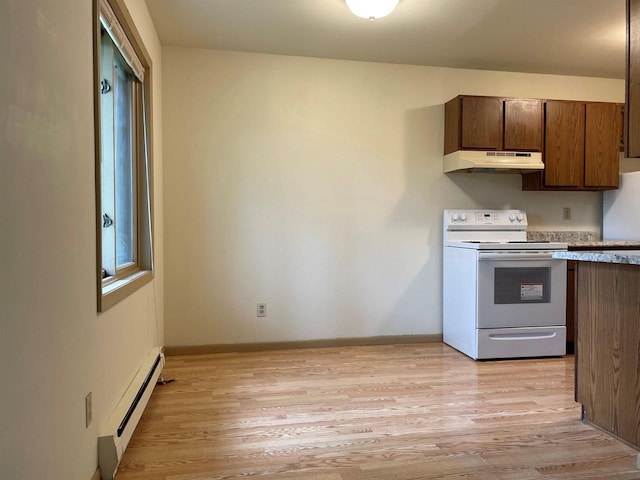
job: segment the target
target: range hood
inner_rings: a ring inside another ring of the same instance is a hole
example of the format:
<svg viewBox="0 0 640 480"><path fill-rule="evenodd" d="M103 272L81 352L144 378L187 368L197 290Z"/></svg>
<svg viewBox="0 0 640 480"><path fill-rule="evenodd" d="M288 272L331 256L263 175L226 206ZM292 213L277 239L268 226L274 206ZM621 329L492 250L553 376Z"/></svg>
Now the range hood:
<svg viewBox="0 0 640 480"><path fill-rule="evenodd" d="M459 150L444 156L443 169L444 173L452 172L505 173L528 173L543 170L542 154L538 152L492 151L481 151Z"/></svg>

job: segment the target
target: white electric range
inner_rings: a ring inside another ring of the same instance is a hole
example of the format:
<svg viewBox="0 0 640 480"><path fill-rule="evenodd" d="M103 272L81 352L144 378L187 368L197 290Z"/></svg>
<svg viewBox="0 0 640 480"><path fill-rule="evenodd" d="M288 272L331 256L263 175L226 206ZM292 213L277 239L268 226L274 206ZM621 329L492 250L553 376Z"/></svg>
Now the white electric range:
<svg viewBox="0 0 640 480"><path fill-rule="evenodd" d="M443 254L443 341L474 359L488 359L551 356L560 356L566 354L566 261L552 258L553 251L567 250L567 244L558 242L527 242L527 216L523 210L445 210L443 228L444 233Z"/></svg>

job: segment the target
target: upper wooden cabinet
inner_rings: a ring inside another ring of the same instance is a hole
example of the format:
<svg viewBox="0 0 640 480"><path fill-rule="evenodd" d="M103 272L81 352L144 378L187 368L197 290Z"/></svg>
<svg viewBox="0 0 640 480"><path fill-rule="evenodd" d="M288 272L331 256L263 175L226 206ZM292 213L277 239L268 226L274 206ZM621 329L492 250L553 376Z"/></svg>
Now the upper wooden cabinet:
<svg viewBox="0 0 640 480"><path fill-rule="evenodd" d="M445 126L444 155L460 150L538 151L543 153L545 170L523 174L522 179L523 190L603 190L619 188L619 155L623 133L623 105L611 103L459 95L445 104ZM640 108L639 104L638 133L640 137ZM640 77L638 99L640 104Z"/></svg>
<svg viewBox="0 0 640 480"><path fill-rule="evenodd" d="M586 188L595 187L618 188L619 184L619 160L620 140L622 129L622 105L610 103L586 103L585 145L585 170L584 183Z"/></svg>
<svg viewBox="0 0 640 480"><path fill-rule="evenodd" d="M460 147L472 149L500 149L502 144L503 109L501 99L486 97L461 97L460 112L461 125L460 134L461 140Z"/></svg>
<svg viewBox="0 0 640 480"><path fill-rule="evenodd" d="M542 151L542 101L537 99L525 99L473 96L462 95L455 98L445 104L445 131L444 154L448 154L458 150L487 150Z"/></svg>
<svg viewBox="0 0 640 480"><path fill-rule="evenodd" d="M545 105L545 148L544 153L545 171L540 173L544 175L545 186L570 186L575 187L579 186L584 175L585 151L585 104L576 102L547 101Z"/></svg>
<svg viewBox="0 0 640 480"><path fill-rule="evenodd" d="M633 158L640 157L640 0L627 0L626 4L627 12L626 16L627 24L626 74L625 85L625 114L624 137L625 153L626 157Z"/></svg>
<svg viewBox="0 0 640 480"><path fill-rule="evenodd" d="M620 139L622 130L622 105L613 103L581 102L554 100L546 100L544 107L544 131L545 137L543 158L545 163L544 171L523 175L523 190L602 190L618 188Z"/></svg>
<svg viewBox="0 0 640 480"><path fill-rule="evenodd" d="M541 151L542 147L542 121L543 117L542 110L542 101L537 99L522 99L513 98L504 100L504 150L510 150L533 151Z"/></svg>

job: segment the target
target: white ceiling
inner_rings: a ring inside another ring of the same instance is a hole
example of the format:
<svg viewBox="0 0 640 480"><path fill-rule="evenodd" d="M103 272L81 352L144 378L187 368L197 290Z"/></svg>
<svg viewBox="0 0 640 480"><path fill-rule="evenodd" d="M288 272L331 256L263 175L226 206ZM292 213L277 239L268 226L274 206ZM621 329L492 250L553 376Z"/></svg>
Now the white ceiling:
<svg viewBox="0 0 640 480"><path fill-rule="evenodd" d="M145 0L163 45L406 64L616 78L625 78L625 0L401 0L395 11L387 17L373 21L365 20L352 15L342 0Z"/></svg>

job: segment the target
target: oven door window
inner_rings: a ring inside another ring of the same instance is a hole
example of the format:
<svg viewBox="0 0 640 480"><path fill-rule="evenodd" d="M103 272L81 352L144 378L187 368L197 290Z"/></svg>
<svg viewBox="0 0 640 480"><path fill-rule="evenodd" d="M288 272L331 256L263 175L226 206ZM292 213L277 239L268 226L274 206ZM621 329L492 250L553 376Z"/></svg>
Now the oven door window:
<svg viewBox="0 0 640 480"><path fill-rule="evenodd" d="M566 317L565 297L566 293L566 261L557 259L533 259L521 260L517 258L511 259L493 259L479 260L477 274L477 328L533 327L538 326L564 325Z"/></svg>
<svg viewBox="0 0 640 480"><path fill-rule="evenodd" d="M514 268L495 268L494 273L494 304L500 304L544 303L550 303L551 279L551 269L548 267L518 267Z"/></svg>

